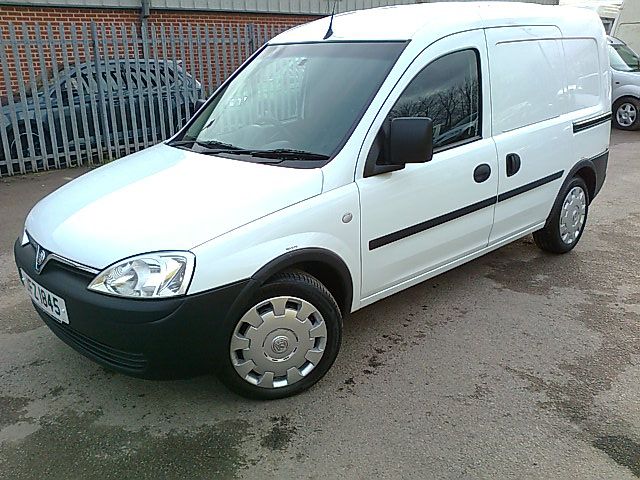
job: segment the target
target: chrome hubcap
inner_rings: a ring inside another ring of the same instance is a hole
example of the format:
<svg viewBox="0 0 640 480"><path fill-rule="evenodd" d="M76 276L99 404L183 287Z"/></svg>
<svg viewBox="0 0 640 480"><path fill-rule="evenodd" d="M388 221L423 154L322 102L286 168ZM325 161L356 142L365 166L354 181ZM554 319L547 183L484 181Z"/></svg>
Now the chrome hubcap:
<svg viewBox="0 0 640 480"><path fill-rule="evenodd" d="M319 363L323 356L327 340L327 329L322 315L312 304L299 298L283 296L271 298L256 305L247 311L237 324L230 342L230 357L235 370L245 381L264 388L277 388L287 386L299 381L309 374Z"/></svg>
<svg viewBox="0 0 640 480"><path fill-rule="evenodd" d="M623 103L617 110L616 114L617 120L619 125L623 126L628 127L632 126L636 120L638 113L637 109L633 104L629 103Z"/></svg>
<svg viewBox="0 0 640 480"><path fill-rule="evenodd" d="M585 191L580 187L576 186L571 189L565 198L562 208L560 218L560 235L564 243L569 245L575 242L579 236L583 228L586 216L587 201Z"/></svg>

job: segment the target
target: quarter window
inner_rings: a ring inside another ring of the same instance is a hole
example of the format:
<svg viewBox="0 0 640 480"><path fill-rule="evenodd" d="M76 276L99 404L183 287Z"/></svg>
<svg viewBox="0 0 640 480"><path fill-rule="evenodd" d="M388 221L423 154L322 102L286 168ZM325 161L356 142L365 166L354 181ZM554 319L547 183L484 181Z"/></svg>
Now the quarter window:
<svg viewBox="0 0 640 480"><path fill-rule="evenodd" d="M480 102L479 57L476 50L464 50L443 56L427 66L411 81L389 113L388 120L398 117L428 117L432 119L434 131L434 148L441 148L462 141L475 138L480 136Z"/></svg>

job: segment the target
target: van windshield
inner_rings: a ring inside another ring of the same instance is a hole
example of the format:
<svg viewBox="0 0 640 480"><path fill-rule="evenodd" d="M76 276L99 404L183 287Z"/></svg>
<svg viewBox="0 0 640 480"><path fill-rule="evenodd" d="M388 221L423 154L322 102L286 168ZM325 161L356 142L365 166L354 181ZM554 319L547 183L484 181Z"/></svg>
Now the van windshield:
<svg viewBox="0 0 640 480"><path fill-rule="evenodd" d="M610 45L609 50L610 63L612 68L619 71L634 72L640 72L640 58L628 46L620 44Z"/></svg>
<svg viewBox="0 0 640 480"><path fill-rule="evenodd" d="M229 83L198 115L194 122L169 144L203 153L212 153L232 158L263 163L282 163L289 166L312 168L323 164L333 157L345 143L405 46L406 42L327 42L323 43L269 45Z"/></svg>

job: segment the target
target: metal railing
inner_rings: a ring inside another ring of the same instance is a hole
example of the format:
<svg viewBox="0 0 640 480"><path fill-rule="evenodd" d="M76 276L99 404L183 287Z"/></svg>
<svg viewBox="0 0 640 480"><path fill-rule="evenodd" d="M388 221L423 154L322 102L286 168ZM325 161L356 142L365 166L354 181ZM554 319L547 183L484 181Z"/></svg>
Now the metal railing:
<svg viewBox="0 0 640 480"><path fill-rule="evenodd" d="M284 27L249 24L229 25L151 25L146 29L140 29L134 24L22 24L0 30L0 176L4 176L85 164L103 163L152 145L173 135L194 113L197 100L208 97L247 57Z"/></svg>

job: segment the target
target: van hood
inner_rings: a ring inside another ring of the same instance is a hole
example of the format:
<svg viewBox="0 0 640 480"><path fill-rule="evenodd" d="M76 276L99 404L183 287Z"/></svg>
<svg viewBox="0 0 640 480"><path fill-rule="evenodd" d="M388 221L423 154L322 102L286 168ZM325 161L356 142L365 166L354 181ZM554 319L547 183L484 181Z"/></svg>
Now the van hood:
<svg viewBox="0 0 640 480"><path fill-rule="evenodd" d="M90 267L101 269L117 261L138 254L163 250L187 250L259 218L321 193L323 180L320 169L298 169L259 164L191 152L161 144L101 167L72 181L43 199L31 211L27 218L26 228L32 238L48 251Z"/></svg>

